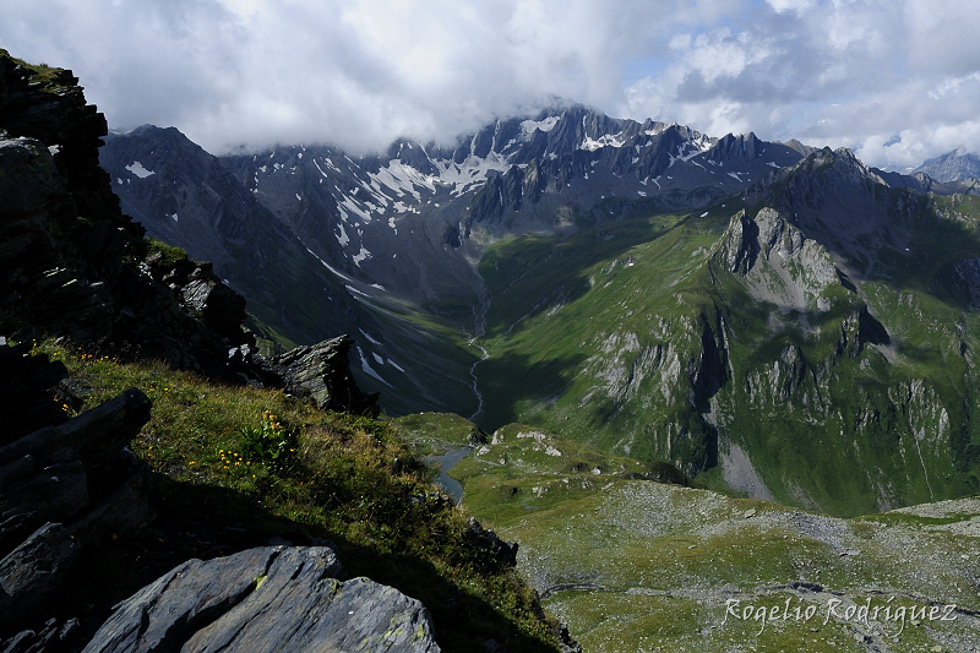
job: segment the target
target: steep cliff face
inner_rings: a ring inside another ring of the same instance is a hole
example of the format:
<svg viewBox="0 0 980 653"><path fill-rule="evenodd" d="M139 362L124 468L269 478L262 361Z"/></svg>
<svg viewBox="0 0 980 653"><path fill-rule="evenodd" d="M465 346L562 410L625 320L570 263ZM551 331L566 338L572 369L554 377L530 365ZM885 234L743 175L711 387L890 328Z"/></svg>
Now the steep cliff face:
<svg viewBox="0 0 980 653"><path fill-rule="evenodd" d="M806 238L798 228L784 220L776 210L766 207L750 218L744 210L734 217L731 225L722 238L718 256L727 270L742 277L755 300L780 305L790 310L827 309L827 301L820 296L838 281L837 270L828 251L813 240Z"/></svg>
<svg viewBox="0 0 980 653"><path fill-rule="evenodd" d="M231 349L242 351L254 348L254 339L240 327L245 317L243 300L224 286L209 267L152 254L141 228L120 212L118 201L109 189L109 179L98 163L98 148L106 131L105 119L86 103L76 79L69 72L34 68L0 53L0 73L4 81L0 104L0 164L4 173L0 187L0 230L5 244L0 253L0 296L2 300L2 326L6 334L22 340L42 336L67 336L78 342L112 348L118 354L154 356L180 366L234 379L241 372L227 354Z"/></svg>
<svg viewBox="0 0 980 653"><path fill-rule="evenodd" d="M157 239L183 247L193 259L210 261L221 278L248 298L248 310L262 325L275 331L287 342L309 344L361 329L377 337L370 315L360 307L346 288L299 239L233 177L220 161L187 139L179 130L144 126L125 134L108 134L99 159L112 178L112 184L122 199L122 209Z"/></svg>

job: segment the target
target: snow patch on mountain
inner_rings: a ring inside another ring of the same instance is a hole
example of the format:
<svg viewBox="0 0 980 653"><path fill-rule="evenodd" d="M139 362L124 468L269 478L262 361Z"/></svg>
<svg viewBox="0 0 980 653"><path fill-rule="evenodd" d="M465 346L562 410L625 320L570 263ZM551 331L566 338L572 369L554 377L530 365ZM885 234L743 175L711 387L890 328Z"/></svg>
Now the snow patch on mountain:
<svg viewBox="0 0 980 653"><path fill-rule="evenodd" d="M361 335L365 337L368 341L377 346L381 346L382 343L377 340L363 330L359 328L358 330Z"/></svg>
<svg viewBox="0 0 980 653"><path fill-rule="evenodd" d="M404 369L399 365L389 358L390 359L386 359L388 364L390 365L399 371L403 373L406 373Z"/></svg>
<svg viewBox="0 0 980 653"><path fill-rule="evenodd" d="M135 161L125 167L126 170L139 178L144 179L155 174L155 172L145 168L140 161Z"/></svg>
<svg viewBox="0 0 980 653"><path fill-rule="evenodd" d="M308 248L305 248L307 252L315 258L329 271L333 274L341 279L349 282L354 283L354 281L349 277L328 264L321 258Z"/></svg>
<svg viewBox="0 0 980 653"><path fill-rule="evenodd" d="M372 255L362 244L359 253L350 258L359 268L361 263L368 258L372 258Z"/></svg>
<svg viewBox="0 0 980 653"><path fill-rule="evenodd" d="M392 159L386 167L380 169L378 173L368 173L368 177L389 189L399 197L403 197L407 194L413 196L416 202L421 202L421 195L415 186L420 186L434 193L435 189L434 181L429 176L406 164L396 159Z"/></svg>
<svg viewBox="0 0 980 653"><path fill-rule="evenodd" d="M370 223L372 219L369 213L358 205L352 196L347 196L337 205L344 217L348 217L352 213L359 217L366 223Z"/></svg>
<svg viewBox="0 0 980 653"><path fill-rule="evenodd" d="M440 173L438 179L444 184L452 188L451 193L455 198L485 182L489 171L506 172L511 166L509 158L491 150L484 158L471 156L461 163L457 164L451 160L443 160L433 162Z"/></svg>
<svg viewBox="0 0 980 653"><path fill-rule="evenodd" d="M531 139L535 131L550 132L560 120L560 116L551 116L542 120L525 120L520 123L521 131L521 141L526 142Z"/></svg>
<svg viewBox="0 0 980 653"><path fill-rule="evenodd" d="M596 139L586 136L583 142L579 145L579 149L586 150L591 152L604 147L614 147L621 148L626 144L626 140L622 137L622 133L612 134L603 135Z"/></svg>
<svg viewBox="0 0 980 653"><path fill-rule="evenodd" d="M360 346L356 346L361 365L361 369L367 374L382 383L390 387L390 384L381 377L370 365L363 351Z"/></svg>
<svg viewBox="0 0 980 653"><path fill-rule="evenodd" d="M338 226L340 233L336 235L337 240L341 247L346 247L350 240L350 239L342 223L336 226Z"/></svg>

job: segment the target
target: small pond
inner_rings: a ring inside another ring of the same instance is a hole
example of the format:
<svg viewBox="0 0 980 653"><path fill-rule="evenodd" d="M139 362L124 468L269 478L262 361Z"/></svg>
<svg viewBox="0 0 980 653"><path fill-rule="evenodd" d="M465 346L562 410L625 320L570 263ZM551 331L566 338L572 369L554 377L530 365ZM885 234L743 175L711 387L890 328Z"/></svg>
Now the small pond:
<svg viewBox="0 0 980 653"><path fill-rule="evenodd" d="M463 488L460 482L448 475L449 471L464 458L473 451L473 447L465 446L458 449L449 451L442 455L426 457L426 464L438 468L438 475L436 479L436 484L449 494L458 505L462 501L463 493Z"/></svg>

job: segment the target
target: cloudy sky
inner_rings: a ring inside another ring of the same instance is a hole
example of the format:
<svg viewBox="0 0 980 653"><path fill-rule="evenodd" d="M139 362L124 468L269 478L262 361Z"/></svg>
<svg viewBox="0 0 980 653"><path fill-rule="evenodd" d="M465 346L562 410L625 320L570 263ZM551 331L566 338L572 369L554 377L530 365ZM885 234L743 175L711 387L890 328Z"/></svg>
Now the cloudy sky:
<svg viewBox="0 0 980 653"><path fill-rule="evenodd" d="M612 116L680 122L714 136L752 131L763 138L851 148L868 164L899 170L960 146L980 153L980 4L974 0L84 0L4 0L0 15L0 45L16 57L72 69L115 130L147 123L177 127L212 152L285 143L331 142L357 151L380 149L397 136L446 142L495 118L532 112L559 98L588 104Z"/></svg>

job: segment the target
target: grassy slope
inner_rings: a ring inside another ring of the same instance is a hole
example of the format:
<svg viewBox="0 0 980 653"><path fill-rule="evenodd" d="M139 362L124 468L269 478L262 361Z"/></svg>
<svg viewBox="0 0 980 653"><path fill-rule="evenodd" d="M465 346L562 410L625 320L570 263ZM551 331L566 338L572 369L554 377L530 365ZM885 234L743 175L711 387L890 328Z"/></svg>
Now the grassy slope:
<svg viewBox="0 0 980 653"><path fill-rule="evenodd" d="M929 280L950 260L980 251L961 231L975 229L968 216L980 214L970 198L957 200L958 217L936 218L930 210L919 215L913 250L921 253L917 267L891 261L891 277L860 281L860 295L835 285L823 293L831 310L800 313L754 301L737 276L709 272L710 257L734 210L717 207L703 216L653 216L586 230L569 237L528 236L499 242L486 253L479 268L493 296L488 318L489 359L478 366L480 386L489 401L480 423L489 429L517 420L554 430L612 451L647 460L666 459L679 463L703 453L711 432L699 412L721 426L723 448L732 441L749 453L756 471L779 500L851 515L891 506L958 496L976 490L969 477L977 473L978 426L968 419L977 406L970 370L959 350L961 338L972 351L977 316L953 304ZM712 404L713 414L691 409L691 368L698 363L705 327L716 336L724 330L730 372ZM768 379L787 346L798 349L803 371L786 402L775 387L750 397L746 378ZM891 333L892 347L869 346L843 355L837 352L844 333L853 342L858 336L857 314L864 300ZM719 468L706 475L706 483L726 487ZM919 393L910 405L902 405L911 388ZM955 231L957 247L941 246Z"/></svg>
<svg viewBox="0 0 980 653"><path fill-rule="evenodd" d="M581 371L597 362L591 358L601 351L615 333L645 334L669 328L660 326L662 317L684 319L698 314L705 298L697 296L699 281L690 277L690 271L698 263L690 255L698 246L698 228L687 226L670 229L680 219L675 216L657 216L585 231L563 240L555 238L531 248L514 241L492 248L481 262L481 271L494 296L489 314L490 359L478 367L482 388L492 400L484 422L492 428L519 418L524 421L550 426L604 447L619 445L618 450L642 458L655 457L648 440L636 439L630 449L623 446L624 433L634 432L638 416L630 414L632 406L617 405L606 396L589 402L596 381ZM706 246L713 241L701 238L700 245Z"/></svg>
<svg viewBox="0 0 980 653"><path fill-rule="evenodd" d="M150 467L152 504L159 517L144 533L115 539L82 565L66 599L72 610L85 605L92 622L100 622L111 605L190 556L210 557L284 538L297 543L333 541L350 576L366 575L423 601L433 615L437 639L445 650L472 651L491 638L518 650L548 650L556 644L550 626L540 612L535 599L517 573L500 567L485 551L473 546L465 515L429 484L429 471L384 421L317 411L277 391L217 385L154 363L122 364L111 357L46 343L35 349L67 364L74 384L84 393L84 405L62 407L73 414L135 385L153 401L152 417L134 443L134 452ZM272 457L278 442L285 443L280 455ZM264 431L273 442L259 438Z"/></svg>
<svg viewBox="0 0 980 653"><path fill-rule="evenodd" d="M464 506L520 546L519 565L546 596L545 605L566 622L586 651L769 651L964 650L980 633L975 579L980 575L980 500L972 499L846 520L806 513L770 502L729 498L712 492L635 477L637 471L664 472L531 427L510 425L495 433L491 441L458 464L450 473L465 485ZM424 441L428 450L459 446L469 433L465 421L430 415L413 417L405 432ZM761 621L725 616L730 598L745 606L815 608L813 618ZM907 617L903 633L900 622L869 618L869 623L839 618L847 607L867 604L904 606ZM911 618L911 608L958 603L954 623Z"/></svg>

